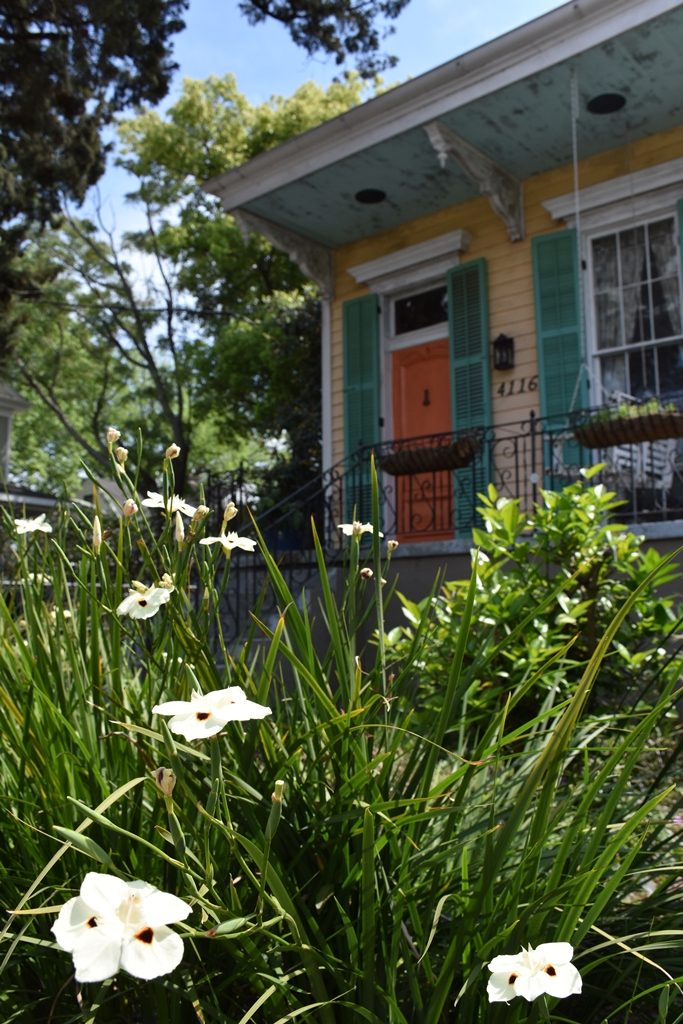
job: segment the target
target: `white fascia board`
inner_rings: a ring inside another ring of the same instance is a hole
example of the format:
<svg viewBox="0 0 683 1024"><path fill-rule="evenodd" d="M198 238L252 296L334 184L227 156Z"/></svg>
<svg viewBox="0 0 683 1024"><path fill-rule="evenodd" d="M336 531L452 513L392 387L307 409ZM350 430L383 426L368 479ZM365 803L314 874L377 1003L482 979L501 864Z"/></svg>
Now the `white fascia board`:
<svg viewBox="0 0 683 1024"><path fill-rule="evenodd" d="M30 403L25 399L12 387L8 384L2 382L0 385L0 414L11 415L29 408Z"/></svg>
<svg viewBox="0 0 683 1024"><path fill-rule="evenodd" d="M203 186L206 191L219 196L225 209L232 210L381 142L440 117L488 94L582 53L679 6L681 0L572 0L559 8L540 17L418 77L254 158L247 163L209 180Z"/></svg>
<svg viewBox="0 0 683 1024"><path fill-rule="evenodd" d="M0 504L5 504L20 508L26 506L34 508L53 508L57 506L59 502L57 498L38 496L28 493L6 492L0 492Z"/></svg>
<svg viewBox="0 0 683 1024"><path fill-rule="evenodd" d="M586 214L625 200L634 200L644 195L673 187L680 189L683 182L683 158L677 158L634 173L610 179L599 184L581 189L576 193L566 193L541 203L553 219L569 221L576 218L577 206L582 220Z"/></svg>
<svg viewBox="0 0 683 1024"><path fill-rule="evenodd" d="M460 253L467 250L472 237L466 230L460 229L444 234L426 242L407 247L349 268L348 272L358 284L367 284L371 291L384 294L394 292L405 286L445 276L446 271L458 262Z"/></svg>

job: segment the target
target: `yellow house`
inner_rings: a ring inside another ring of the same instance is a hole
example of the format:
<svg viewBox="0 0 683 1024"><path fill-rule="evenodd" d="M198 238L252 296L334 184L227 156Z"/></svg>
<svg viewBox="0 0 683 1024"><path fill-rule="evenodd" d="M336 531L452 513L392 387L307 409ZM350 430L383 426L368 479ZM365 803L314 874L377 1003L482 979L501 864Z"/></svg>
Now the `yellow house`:
<svg viewBox="0 0 683 1024"><path fill-rule="evenodd" d="M416 78L206 184L247 230L259 232L284 251L319 285L323 301L322 340L324 465L344 476L344 510L367 515L368 453L373 449L382 470L385 526L405 541L465 539L476 518L477 492L492 481L501 493L533 500L541 487L555 487L576 476L579 466L602 461L609 481L628 498L633 519L668 519L670 533L683 503L683 453L679 453L677 416L653 425L645 436L587 438L574 432L591 407L657 399L672 409L683 397L683 298L680 237L683 219L683 4L671 0L573 0L554 11Z"/></svg>

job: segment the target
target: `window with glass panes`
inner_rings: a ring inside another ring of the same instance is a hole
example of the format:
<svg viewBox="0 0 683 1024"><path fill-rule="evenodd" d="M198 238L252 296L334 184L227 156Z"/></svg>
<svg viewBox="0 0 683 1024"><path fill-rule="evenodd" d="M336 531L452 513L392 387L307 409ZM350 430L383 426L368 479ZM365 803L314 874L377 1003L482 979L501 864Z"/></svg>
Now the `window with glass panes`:
<svg viewBox="0 0 683 1024"><path fill-rule="evenodd" d="M448 318L448 302L447 289L445 285L440 285L420 292L413 293L394 299L393 304L393 334L397 336L446 322Z"/></svg>
<svg viewBox="0 0 683 1024"><path fill-rule="evenodd" d="M676 240L676 220L671 216L623 230L594 237L591 241L591 253L594 305L595 348L599 359L602 397L623 394L639 399L683 391L683 337L681 307L680 265Z"/></svg>

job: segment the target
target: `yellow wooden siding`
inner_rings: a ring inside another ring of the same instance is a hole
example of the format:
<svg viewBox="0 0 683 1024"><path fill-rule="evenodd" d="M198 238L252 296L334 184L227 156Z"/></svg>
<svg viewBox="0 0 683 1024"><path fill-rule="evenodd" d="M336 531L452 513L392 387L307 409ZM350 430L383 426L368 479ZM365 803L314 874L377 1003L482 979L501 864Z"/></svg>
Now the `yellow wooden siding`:
<svg viewBox="0 0 683 1024"><path fill-rule="evenodd" d="M495 425L526 420L532 409L538 412L538 391L527 391L502 398L497 393L500 384L506 381L532 378L537 372L534 301L532 279L531 240L537 234L558 230L562 225L554 221L542 205L544 201L573 191L573 168L569 166L534 176L523 183L525 240L511 244L502 221L492 212L487 199L480 197L405 224L398 228L341 248L334 253L335 295L332 312L332 348L331 371L333 462L343 458L343 382L341 308L345 300L367 293L366 287L357 285L347 269L460 228L470 233L471 243L462 261L483 257L487 260L490 327L491 339L502 332L515 338L515 369L505 372L491 370L493 421ZM683 127L645 139L579 162L579 187L584 188L680 157L683 153Z"/></svg>

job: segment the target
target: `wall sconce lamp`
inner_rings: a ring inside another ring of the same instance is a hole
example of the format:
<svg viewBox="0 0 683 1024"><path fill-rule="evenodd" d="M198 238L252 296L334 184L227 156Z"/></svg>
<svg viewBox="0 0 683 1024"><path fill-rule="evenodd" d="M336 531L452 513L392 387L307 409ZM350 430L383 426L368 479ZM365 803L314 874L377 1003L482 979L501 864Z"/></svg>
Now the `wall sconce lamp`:
<svg viewBox="0 0 683 1024"><path fill-rule="evenodd" d="M493 365L496 370L508 370L514 368L514 339L502 333L492 342L493 354Z"/></svg>

